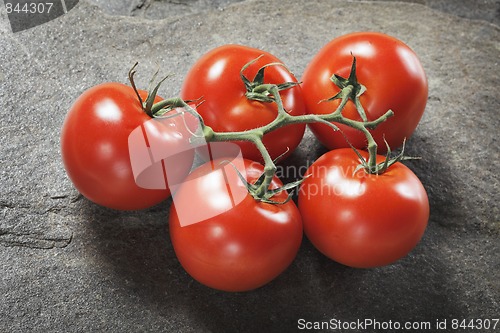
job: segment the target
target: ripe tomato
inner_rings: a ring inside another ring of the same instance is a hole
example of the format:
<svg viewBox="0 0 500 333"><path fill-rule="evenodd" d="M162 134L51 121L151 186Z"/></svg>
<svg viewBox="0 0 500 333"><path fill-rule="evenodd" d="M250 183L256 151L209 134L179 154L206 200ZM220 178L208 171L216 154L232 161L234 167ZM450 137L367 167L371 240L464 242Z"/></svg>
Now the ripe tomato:
<svg viewBox="0 0 500 333"><path fill-rule="evenodd" d="M161 184L154 189L143 188L137 185L133 173L129 151L129 137L132 132L152 120L143 110L135 92L131 87L118 83L105 83L91 88L82 94L73 105L67 115L62 128L61 141L62 159L68 175L78 191L90 200L100 205L114 209L127 210L143 209L155 205L168 197L170 192L163 176L158 180ZM149 142L155 142L167 149L184 143L187 139L178 131L172 129L181 127L175 120L168 123L175 125L165 126L160 122L149 125L150 131L143 127L147 133ZM194 156L193 151L185 151L177 160L179 172L185 175L189 172ZM159 161L156 165L160 170L166 166ZM145 99L147 93L140 90L141 97ZM158 97L155 102L162 100Z"/></svg>
<svg viewBox="0 0 500 333"><path fill-rule="evenodd" d="M346 148L328 152L311 165L305 175L308 176L301 186L299 194L299 208L303 218L305 234L316 248L331 259L348 266L364 268L386 265L393 262L409 253L420 240L425 230L429 215L429 205L426 192L420 181L412 171L399 162L394 164L384 173L380 175L367 174L363 169L353 172L361 162L352 149ZM378 163L386 157L378 156ZM367 159L367 153L360 153Z"/></svg>
<svg viewBox="0 0 500 333"><path fill-rule="evenodd" d="M278 58L266 52L253 48L237 45L226 45L214 49L201 57L188 72L182 87L181 95L183 99L188 100L202 98L204 101L197 109L207 125L211 126L215 131L224 132L241 131L256 128L272 122L277 117L277 107L275 102L267 103L248 99L245 95L247 90L240 76L240 71L244 65L262 55L260 59L245 70L244 74L248 79L253 80L256 73L263 66L270 63L281 62ZM266 134L263 141L273 159L288 151L287 155L291 153L299 144L303 136L305 128L305 124L296 124ZM293 115L300 115L305 114L305 107L300 86L296 86L280 92L285 110ZM264 83L278 84L288 82L298 82L291 73L281 66L271 66L265 69ZM241 148L243 157L257 161L262 161L261 155L251 142L237 142Z"/></svg>
<svg viewBox="0 0 500 333"><path fill-rule="evenodd" d="M303 230L300 214L293 200L283 204L274 204L258 202L249 194L231 166L226 166L224 173L218 168L222 160L209 161L193 171L175 193L169 219L170 235L175 252L182 266L194 279L209 287L226 291L248 291L259 287L271 281L286 269L296 256L301 243ZM246 167L246 180L253 183L263 173L263 166L256 162L245 160L240 170ZM187 220L200 213L204 216L189 225L185 225ZM282 192L273 198L281 202L287 198L286 193ZM272 189L283 185L276 176L271 185ZM239 190L245 194L238 200L234 200L234 193Z"/></svg>
<svg viewBox="0 0 500 333"><path fill-rule="evenodd" d="M330 79L333 74L337 74L345 78L349 77L354 55L356 59L356 72L358 81L368 89L359 97L365 110L368 120L375 120L391 109L395 115L371 131L379 147L379 152L386 152L385 138L391 148L399 148L405 138L409 138L418 124L424 111L428 94L428 84L424 70L417 56L407 45L395 38L384 34L371 32L359 32L345 35L332 40L319 51L308 65L302 77L302 87L308 113L317 114L327 114L335 110L339 104L338 100L331 102L318 102L338 94L340 90ZM313 132L323 144L330 149L349 147L343 135L323 124L316 123L309 125ZM343 125L338 125L355 147L362 149L366 147L366 139L363 133ZM349 119L361 120L353 102L349 101L342 114Z"/></svg>

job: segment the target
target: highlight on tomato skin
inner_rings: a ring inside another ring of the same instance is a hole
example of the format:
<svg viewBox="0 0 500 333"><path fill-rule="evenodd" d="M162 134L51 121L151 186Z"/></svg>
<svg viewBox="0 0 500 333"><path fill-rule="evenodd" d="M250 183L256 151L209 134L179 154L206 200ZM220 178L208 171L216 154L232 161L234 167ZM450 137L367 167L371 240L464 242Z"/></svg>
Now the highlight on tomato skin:
<svg viewBox="0 0 500 333"><path fill-rule="evenodd" d="M232 166L220 167L222 160L209 161L193 171L174 195L169 217L170 236L175 253L182 267L197 281L211 288L230 292L254 290L268 283L285 271L295 258L299 250L303 235L302 220L298 209L293 201L277 205L257 201L246 192L244 197L234 200L230 189L247 191ZM243 165L246 179L250 182L257 180L263 172L263 166L256 162L245 159ZM185 213L203 210L204 220L186 224L181 215L181 210ZM273 189L283 185L276 176L271 185ZM287 197L286 193L282 192L276 196L276 200L284 201Z"/></svg>
<svg viewBox="0 0 500 333"><path fill-rule="evenodd" d="M356 75L359 83L365 86L367 90L359 97L369 121L376 119L391 109L395 114L371 132L379 148L379 153L387 153L384 138L392 149L400 147L405 139L409 139L417 126L425 110L428 94L428 81L423 67L415 52L408 46L396 38L382 33L374 32L356 32L334 38L319 51L308 64L301 78L301 86L308 114L328 114L337 108L339 101L321 102L336 95L340 89L330 80L334 73L344 78L349 77L353 57L356 57ZM366 139L362 132L341 124L337 124L341 131L334 132L325 124L315 123L308 126L322 144L329 149L349 148L345 136L353 146L359 149L366 149ZM349 101L342 113L349 119L362 120L353 102Z"/></svg>
<svg viewBox="0 0 500 333"><path fill-rule="evenodd" d="M313 245L322 253L331 259L345 265L358 268L368 268L388 265L407 255L420 241L425 231L429 217L429 203L425 189L415 174L408 168L399 162L394 164L384 173L379 175L368 174L362 169L355 171L360 162L358 157L352 149L346 148L327 152L311 165L306 173L306 178L300 188L298 200L299 209L303 218L304 232ZM378 155L378 162L382 162L386 157ZM367 152L359 152L366 158Z"/></svg>

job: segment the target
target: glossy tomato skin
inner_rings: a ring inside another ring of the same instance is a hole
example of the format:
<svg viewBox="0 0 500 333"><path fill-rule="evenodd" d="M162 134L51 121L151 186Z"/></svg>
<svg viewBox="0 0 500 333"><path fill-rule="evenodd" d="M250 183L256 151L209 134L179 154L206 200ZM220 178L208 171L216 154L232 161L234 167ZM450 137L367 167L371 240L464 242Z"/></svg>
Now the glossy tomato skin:
<svg viewBox="0 0 500 333"><path fill-rule="evenodd" d="M407 45L395 38L384 34L372 32L359 32L345 35L334 39L321 49L307 66L302 77L302 87L308 113L317 114L327 114L335 110L339 103L338 101L317 103L333 96L340 90L329 80L333 73L348 78L354 55L357 63L356 70L358 81L368 89L359 97L369 121L377 119L389 110L393 111L395 115L371 131L379 147L379 152L386 152L386 146L384 142L384 135L390 147L394 149L402 145L403 140L411 136L423 115L428 95L428 82L423 68L416 54ZM316 123L309 126L319 140L329 149L349 147L342 133L332 131L328 126ZM366 140L363 133L343 125L338 125L355 147L362 149L366 147ZM342 114L351 119L361 120L353 102L349 101Z"/></svg>
<svg viewBox="0 0 500 333"><path fill-rule="evenodd" d="M171 208L169 221L170 235L175 252L182 266L194 279L205 285L215 289L234 292L251 290L262 286L274 279L287 268L294 259L300 247L303 233L301 216L295 204L291 201L284 204L273 204L258 202L248 194L235 206L223 213L194 224L182 226L178 210L180 206L187 205L193 210L200 209L207 211L219 209L223 200L216 199L224 196L226 186L223 179L215 177L204 178L199 176L209 173L218 162L212 164L208 162L197 169L187 177L185 182L174 196L174 203ZM248 181L255 181L263 171L262 165L256 162L245 160L246 173ZM281 182L276 177L272 183L272 187L282 186ZM286 194L282 193L274 198L280 200L286 199Z"/></svg>
<svg viewBox="0 0 500 333"><path fill-rule="evenodd" d="M299 208L303 217L304 231L308 238L317 249L331 259L348 266L362 268L376 267L390 264L408 254L420 240L425 230L429 216L429 205L426 191L415 174L401 163L394 164L382 175L369 175L363 169L353 173L359 163L359 159L349 147L328 152L314 162L305 174L309 176L302 184L299 195ZM384 156L378 156L379 163L383 160ZM367 157L366 153L362 152L363 156Z"/></svg>
<svg viewBox="0 0 500 333"><path fill-rule="evenodd" d="M197 109L207 125L220 132L242 131L259 127L271 122L277 117L277 110L276 103L267 103L249 100L245 95L246 89L240 75L240 71L244 65L262 55L258 61L247 68L244 74L249 80L253 79L259 68L267 64L281 61L270 53L257 49L239 45L226 45L214 49L202 56L192 67L188 73L183 84L181 92L182 98L188 100L201 98L204 102ZM305 124L296 124L269 133L264 136L264 143L273 159L288 151L287 156L297 147L303 136L305 128ZM285 110L293 115L300 115L305 114L305 107L300 86L296 86L280 92ZM270 66L265 71L264 82L276 84L287 82L297 82L296 78L287 70L281 66ZM257 161L262 161L261 155L252 143L246 142L237 142L242 150L243 157Z"/></svg>
<svg viewBox="0 0 500 333"><path fill-rule="evenodd" d="M69 111L63 125L61 135L61 149L63 162L69 178L80 193L90 200L98 204L109 208L121 210L134 210L148 208L166 199L170 194L169 189L147 189L139 187L134 180L129 153L128 140L130 133L151 119L143 110L133 89L120 83L105 83L93 87L83 93L75 102ZM179 163L185 167L191 163L194 154L188 152ZM176 144L176 139L170 136L168 144ZM145 91L139 91L143 99L148 95ZM158 97L154 100L158 102L162 99Z"/></svg>

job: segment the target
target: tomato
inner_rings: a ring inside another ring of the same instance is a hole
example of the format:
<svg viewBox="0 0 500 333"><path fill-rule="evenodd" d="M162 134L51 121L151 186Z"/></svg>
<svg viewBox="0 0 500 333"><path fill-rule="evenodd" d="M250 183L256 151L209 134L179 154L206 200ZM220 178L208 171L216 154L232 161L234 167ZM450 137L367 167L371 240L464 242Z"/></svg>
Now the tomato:
<svg viewBox="0 0 500 333"><path fill-rule="evenodd" d="M248 79L253 80L256 73L263 66L270 63L281 62L278 58L266 52L253 48L237 45L226 45L214 49L201 57L188 72L182 87L181 93L182 99L189 100L202 98L204 102L198 106L197 110L203 118L205 123L210 126L216 131L221 132L241 131L261 127L273 121L277 115L277 107L275 102L267 103L248 99L245 95L247 90L240 76L240 71L244 65L262 55L260 59L245 70L244 74ZM278 130L266 134L263 141L273 159L285 153L284 157L290 154L299 144L303 136L305 128L304 124L288 125ZM293 115L300 115L305 114L305 107L300 86L295 86L280 92L285 110ZM288 82L297 82L296 78L286 69L281 66L271 66L265 69L264 83L278 84ZM252 143L246 141L237 143L241 148L243 157L257 161L262 161L261 155Z"/></svg>
<svg viewBox="0 0 500 333"><path fill-rule="evenodd" d="M145 131L151 144L156 143L168 151L169 147L177 150L179 145L185 144L187 138L182 135L181 120L173 120L168 122L154 121L144 112L135 92L131 87L118 83L105 83L91 88L82 94L74 103L67 115L62 128L61 139L62 159L69 178L80 193L90 200L105 207L122 210L133 210L146 208L155 205L171 195L162 170L166 163L159 161L151 162L152 170L160 173L159 177L134 177L132 162L133 156L128 152L133 148L129 143L129 137L134 131L138 131L144 140L141 130ZM178 173L188 175L194 156L193 151L186 151L177 157ZM151 183L149 189L137 184L136 180L158 182L158 187ZM147 94L145 91L139 91L144 100ZM162 99L158 97L154 100L158 102ZM149 156L145 151L149 162Z"/></svg>
<svg viewBox="0 0 500 333"><path fill-rule="evenodd" d="M192 172L186 179L175 194L169 217L170 236L176 254L182 266L194 279L209 287L226 291L248 291L259 287L271 281L286 269L294 259L300 246L303 233L301 216L294 202L290 201L283 204L273 204L256 201L247 191L231 165L227 165L222 173L220 166L224 158L203 164ZM249 160L243 160L242 166L237 170L246 170L246 180L253 182L263 173L263 165ZM278 201L283 201L288 197L284 191L272 198ZM271 188L276 188L283 185L276 176L271 183ZM234 199L238 190L242 195L238 200ZM196 221L187 222L197 214Z"/></svg>
<svg viewBox="0 0 500 333"><path fill-rule="evenodd" d="M303 218L304 230L308 238L317 249L328 257L347 266L364 268L380 266L389 264L408 254L420 240L425 230L429 215L429 205L426 191L417 177L410 169L398 162L387 169L385 173L379 175L369 174L363 169L354 172L361 161L352 149L345 148L327 152L311 165L306 173L306 178L299 191L299 208ZM382 162L385 157L377 155L378 162ZM360 153L367 159L367 152Z"/></svg>
<svg viewBox="0 0 500 333"><path fill-rule="evenodd" d="M356 72L358 81L368 89L359 97L365 110L368 120L375 120L391 109L395 115L371 131L379 147L379 152L386 152L384 136L391 148L396 148L402 145L404 139L410 137L421 119L426 105L428 93L428 84L424 70L416 54L407 45L395 38L384 34L371 32L359 32L345 35L332 40L321 49L307 66L302 77L302 86L307 112L314 114L325 114L333 112L339 104L339 100L318 103L337 94L340 90L330 79L333 74L337 74L345 78L349 77L354 55L356 59ZM329 149L350 147L340 131L333 132L327 125L315 123L309 126L318 139ZM338 126L356 148L366 148L366 139L363 133L339 123ZM353 102L349 101L343 112L344 117L356 120L361 120Z"/></svg>

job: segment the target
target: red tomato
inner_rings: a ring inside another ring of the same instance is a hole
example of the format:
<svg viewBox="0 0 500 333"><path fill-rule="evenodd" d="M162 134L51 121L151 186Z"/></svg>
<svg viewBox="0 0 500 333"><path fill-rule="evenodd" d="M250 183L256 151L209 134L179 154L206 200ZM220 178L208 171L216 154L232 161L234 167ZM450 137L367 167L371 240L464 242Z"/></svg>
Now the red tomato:
<svg viewBox="0 0 500 333"><path fill-rule="evenodd" d="M143 110L135 92L131 87L118 83L105 83L94 87L83 93L76 101L67 115L62 128L61 139L62 159L68 175L78 191L91 201L106 207L123 210L133 210L146 208L154 205L167 198L170 194L164 177L157 180L164 183L163 189L149 189L138 186L134 178L129 151L129 137L132 132L142 126L151 119ZM155 135L148 140L155 140L162 143L163 147L172 147L186 141L185 137L158 122L154 124L155 128L148 134ZM194 156L193 151L187 151L178 158L179 169L185 176L189 172ZM148 95L145 91L140 91L143 99ZM154 100L158 102L162 99L158 97ZM163 188L160 183L156 188Z"/></svg>
<svg viewBox="0 0 500 333"><path fill-rule="evenodd" d="M244 74L248 79L253 80L256 73L264 65L275 62L281 62L278 58L266 52L253 48L237 45L226 45L214 49L201 57L188 72L182 87L181 95L183 99L188 100L202 98L203 102L197 109L207 125L211 126L215 131L223 132L240 131L256 128L272 122L277 117L277 108L276 103L267 103L248 99L245 95L246 88L240 76L240 71L244 65L262 55L260 59L245 70ZM289 149L287 155L291 153L301 141L305 128L305 124L296 124L266 134L263 141L273 159L283 154ZM280 92L285 110L293 115L300 115L305 114L305 107L300 86L296 86ZM271 66L265 69L264 83L278 84L288 82L297 82L296 78L282 66ZM262 161L261 155L251 142L238 142L244 157L256 161Z"/></svg>
<svg viewBox="0 0 500 333"><path fill-rule="evenodd" d="M399 162L394 164L384 173L380 175L367 174L363 169L353 172L361 162L352 149L346 148L328 152L311 165L306 174L308 176L301 186L299 194L299 208L303 218L305 234L316 248L331 259L348 266L364 268L380 266L389 264L408 254L420 240L425 230L429 215L429 205L426 191L417 177L412 171ZM378 163L386 157L378 156ZM360 153L367 159L367 153Z"/></svg>
<svg viewBox="0 0 500 333"><path fill-rule="evenodd" d="M225 172L214 172L222 160L216 160L202 165L189 175L175 194L169 221L171 239L176 254L182 266L194 279L209 287L226 291L248 291L259 287L271 281L286 269L296 256L302 240L302 223L300 214L293 200L283 204L273 204L258 202L251 196L236 175L232 166L228 166ZM253 182L263 173L263 166L256 162L245 160L241 169L246 168L246 180ZM206 219L188 225L184 225L187 219L201 212ZM232 194L228 194L228 187L234 192L236 187L243 191L244 196L235 202ZM281 202L287 198L287 194L283 192L273 198ZM270 187L275 188L283 185L276 177Z"/></svg>
<svg viewBox="0 0 500 333"><path fill-rule="evenodd" d="M395 114L371 132L379 147L379 152L386 152L385 138L391 148L399 148L405 138L409 138L418 124L424 111L428 94L428 84L424 70L417 56L407 45L395 38L384 34L371 32L361 32L341 36L331 41L320 50L305 69L302 79L302 87L308 113L317 114L331 113L339 105L339 101L318 103L320 101L332 97L341 90L329 79L335 73L345 78L349 77L354 55L357 63L356 70L358 82L364 85L367 90L361 95L360 100L365 110L368 120L375 120L391 109ZM323 144L330 149L349 147L342 133L333 131L327 125L315 123L309 126ZM338 125L355 147L362 149L366 147L366 139L363 133L343 125ZM344 116L351 119L361 120L353 102L349 101L343 112Z"/></svg>

